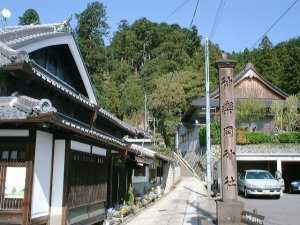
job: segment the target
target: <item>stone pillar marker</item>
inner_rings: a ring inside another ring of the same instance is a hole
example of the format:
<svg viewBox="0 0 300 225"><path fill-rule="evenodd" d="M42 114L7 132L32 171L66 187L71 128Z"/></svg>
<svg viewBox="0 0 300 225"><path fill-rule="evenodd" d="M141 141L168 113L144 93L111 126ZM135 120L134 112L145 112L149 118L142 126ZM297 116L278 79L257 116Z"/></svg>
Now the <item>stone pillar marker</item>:
<svg viewBox="0 0 300 225"><path fill-rule="evenodd" d="M235 115L234 90L234 68L237 63L233 60L228 59L226 54L222 54L222 59L216 62L219 73L219 91L221 123L221 171L222 183L221 187L222 191L222 200L217 202L217 215L218 225L228 224L232 225L241 223L241 215L243 208L243 204L237 200L237 172L236 149L236 138Z"/></svg>

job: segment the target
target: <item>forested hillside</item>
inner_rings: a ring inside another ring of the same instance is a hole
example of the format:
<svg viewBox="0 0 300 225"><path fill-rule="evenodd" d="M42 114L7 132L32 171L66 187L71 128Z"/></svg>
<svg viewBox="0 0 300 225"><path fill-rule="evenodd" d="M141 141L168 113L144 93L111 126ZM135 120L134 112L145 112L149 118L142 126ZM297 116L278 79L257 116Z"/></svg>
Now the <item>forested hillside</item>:
<svg viewBox="0 0 300 225"><path fill-rule="evenodd" d="M289 94L298 94L300 91L300 37L294 38L284 42L278 44L274 46L268 38L269 37L264 37L257 49L251 50L246 49L240 53L232 53L238 62L237 71L240 71L243 66L248 62L252 62L255 66L259 73L274 84Z"/></svg>
<svg viewBox="0 0 300 225"><path fill-rule="evenodd" d="M172 143L171 138L174 134L175 127L191 101L195 97L204 94L204 48L201 44L201 36L196 27L188 29L175 24L159 23L152 22L144 17L130 24L125 20L120 21L118 29L113 35L109 45L104 45L104 39L110 30L106 22L107 17L104 5L98 2L89 3L86 10L77 15L78 24L76 28L76 35L83 55L96 86L101 105L121 118L135 125L142 124L144 112L144 96L146 95L148 100L149 118L157 118L159 131L168 147ZM263 76L290 94L297 94L300 89L300 37L273 46L266 36L257 48L250 50L246 49L239 53L232 53L232 57L238 61L236 72L240 71L246 63L252 62ZM215 60L220 57L221 49L216 45L210 42L211 82L212 89L217 86L217 72L215 68Z"/></svg>

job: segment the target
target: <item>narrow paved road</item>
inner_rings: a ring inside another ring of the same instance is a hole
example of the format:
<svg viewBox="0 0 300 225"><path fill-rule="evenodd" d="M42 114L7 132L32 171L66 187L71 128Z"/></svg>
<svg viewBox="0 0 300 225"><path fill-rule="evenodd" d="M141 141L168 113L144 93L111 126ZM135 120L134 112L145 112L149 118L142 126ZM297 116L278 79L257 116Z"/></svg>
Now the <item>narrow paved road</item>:
<svg viewBox="0 0 300 225"><path fill-rule="evenodd" d="M183 179L174 190L152 206L146 209L126 225L206 225L211 224L211 222L215 217L215 206L213 201L209 201L202 193L201 189L202 185L196 178L183 178Z"/></svg>
<svg viewBox="0 0 300 225"><path fill-rule="evenodd" d="M300 225L300 194L288 194L284 193L280 200L267 197L259 197L247 199L240 197L241 201L245 203L246 210L252 211L253 209L257 209L259 214L265 215L264 225Z"/></svg>

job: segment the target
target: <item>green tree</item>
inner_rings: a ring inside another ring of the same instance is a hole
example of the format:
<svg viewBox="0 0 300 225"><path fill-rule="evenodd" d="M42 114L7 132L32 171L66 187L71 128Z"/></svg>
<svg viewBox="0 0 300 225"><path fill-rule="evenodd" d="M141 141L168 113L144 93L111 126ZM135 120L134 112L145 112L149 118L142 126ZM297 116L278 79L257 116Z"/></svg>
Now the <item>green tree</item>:
<svg viewBox="0 0 300 225"><path fill-rule="evenodd" d="M32 9L27 9L22 16L19 17L19 25L23 25L40 24L40 19L39 15L36 10Z"/></svg>
<svg viewBox="0 0 300 225"><path fill-rule="evenodd" d="M105 71L104 69L107 62L107 52L105 47L103 38L107 34L108 28L106 12L105 6L101 3L96 1L88 4L86 9L80 13L76 15L77 23L76 32L79 45L81 51L86 63L89 70L94 77L97 72L97 76L101 76Z"/></svg>
<svg viewBox="0 0 300 225"><path fill-rule="evenodd" d="M159 130L163 137L167 147L170 147L173 142L174 134L175 134L176 126L180 120L180 117L186 104L185 99L185 95L184 90L182 84L182 79L176 74L167 74L157 79L155 83L156 87L155 91L151 94L150 99L150 104L151 110L154 116L159 119Z"/></svg>
<svg viewBox="0 0 300 225"><path fill-rule="evenodd" d="M240 123L245 122L243 123L248 123L249 127L250 128L252 124L253 123L258 121L264 117L265 115L265 107L263 103L257 99L256 99L252 97L241 101L237 103L237 121Z"/></svg>
<svg viewBox="0 0 300 225"><path fill-rule="evenodd" d="M121 91L121 96L120 100L121 102L120 107L120 111L122 115L122 117L130 117L135 115L140 111L143 109L144 103L144 94L140 84L140 81L138 76L134 74L133 74L128 77L128 78L124 84L124 85Z"/></svg>
<svg viewBox="0 0 300 225"><path fill-rule="evenodd" d="M273 45L267 36L265 36L262 40L259 46L259 54L256 58L254 62L258 71L268 80L272 82L273 84L277 85L280 83L280 79L282 74L282 67L280 62L276 54L273 49Z"/></svg>
<svg viewBox="0 0 300 225"><path fill-rule="evenodd" d="M285 114L286 128L287 131L291 131L295 130L297 122L299 118L298 109L299 100L298 100L297 96L293 95L292 95L288 97L286 101L286 110Z"/></svg>
<svg viewBox="0 0 300 225"><path fill-rule="evenodd" d="M273 115L273 119L275 127L279 130L283 130L284 128L284 118L285 114L284 110L285 106L284 107L284 102L278 101L273 101L271 108L271 111Z"/></svg>
<svg viewBox="0 0 300 225"><path fill-rule="evenodd" d="M78 22L76 29L77 34L79 38L90 39L95 39L102 43L103 39L103 35L104 36L107 34L108 30L107 18L106 13L106 7L101 3L97 1L89 3L88 2L87 8L82 12L78 14L76 14L76 18Z"/></svg>

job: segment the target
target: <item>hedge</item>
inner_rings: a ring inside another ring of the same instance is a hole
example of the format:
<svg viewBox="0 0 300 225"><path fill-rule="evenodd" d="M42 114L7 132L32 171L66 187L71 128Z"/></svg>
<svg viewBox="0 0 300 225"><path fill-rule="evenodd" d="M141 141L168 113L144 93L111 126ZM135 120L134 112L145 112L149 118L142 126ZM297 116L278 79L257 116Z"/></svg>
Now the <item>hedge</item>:
<svg viewBox="0 0 300 225"><path fill-rule="evenodd" d="M300 143L300 132L286 132L275 135L270 134L261 132L252 132L242 129L237 129L236 136L236 141L238 145L255 144L265 144L272 143L276 144L281 143ZM211 126L211 143L214 144L220 144L220 125L216 123L212 123ZM206 145L206 127L204 126L200 128L199 133L199 137L201 147Z"/></svg>
<svg viewBox="0 0 300 225"><path fill-rule="evenodd" d="M280 143L300 143L300 132L286 132L278 134L277 138Z"/></svg>
<svg viewBox="0 0 300 225"><path fill-rule="evenodd" d="M245 132L245 133L247 144L260 144L269 143L273 143L273 140L272 135L261 132Z"/></svg>

